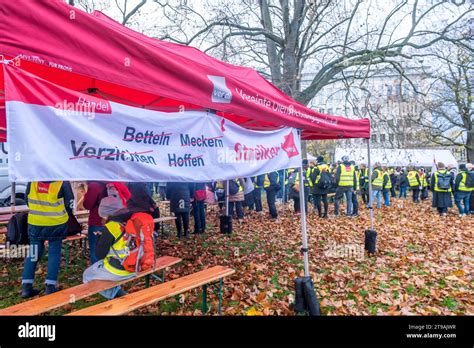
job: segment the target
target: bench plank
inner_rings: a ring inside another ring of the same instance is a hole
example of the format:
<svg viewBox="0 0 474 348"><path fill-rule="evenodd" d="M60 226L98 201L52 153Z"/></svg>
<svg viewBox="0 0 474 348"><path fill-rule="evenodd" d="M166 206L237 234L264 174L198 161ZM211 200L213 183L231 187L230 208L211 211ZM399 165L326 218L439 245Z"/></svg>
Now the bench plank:
<svg viewBox="0 0 474 348"><path fill-rule="evenodd" d="M166 216L168 217L163 217L154 219L154 222L162 222L176 220L176 217L172 216Z"/></svg>
<svg viewBox="0 0 474 348"><path fill-rule="evenodd" d="M173 280L133 293L89 307L67 314L72 316L89 315L122 315L145 306L149 305L192 289L218 280L236 272L233 269L222 266L214 266L214 267Z"/></svg>
<svg viewBox="0 0 474 348"><path fill-rule="evenodd" d="M50 295L42 296L32 300L23 302L13 306L0 310L0 315L6 316L19 315L37 315L54 309L70 303L72 298L76 301L95 294L101 291L109 289L115 286L120 285L158 271L178 263L182 260L181 259L169 256L164 256L156 259L156 269L140 272L136 277L116 282L115 281L97 280L92 281L86 284L82 284L56 292Z"/></svg>

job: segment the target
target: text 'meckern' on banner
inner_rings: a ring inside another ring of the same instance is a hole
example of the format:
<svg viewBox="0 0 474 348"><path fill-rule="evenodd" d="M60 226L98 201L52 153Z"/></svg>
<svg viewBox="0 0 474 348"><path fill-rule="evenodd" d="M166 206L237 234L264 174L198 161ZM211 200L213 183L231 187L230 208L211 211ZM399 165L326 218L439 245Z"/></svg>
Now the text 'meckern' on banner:
<svg viewBox="0 0 474 348"><path fill-rule="evenodd" d="M56 85L13 66L5 66L5 91L7 118L9 133L9 170L10 180L16 182L68 180L139 181L145 182L158 181L205 182L253 176L281 169L301 166L300 141L296 128L284 128L274 131L257 131L245 129L226 119L210 113L198 111L189 111L169 113L143 109L112 102Z"/></svg>

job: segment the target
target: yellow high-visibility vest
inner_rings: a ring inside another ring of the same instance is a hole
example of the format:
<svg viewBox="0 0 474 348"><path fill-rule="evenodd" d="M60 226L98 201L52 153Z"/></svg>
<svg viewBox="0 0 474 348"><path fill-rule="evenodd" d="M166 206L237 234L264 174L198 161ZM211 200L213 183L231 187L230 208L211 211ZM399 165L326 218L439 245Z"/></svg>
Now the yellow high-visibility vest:
<svg viewBox="0 0 474 348"><path fill-rule="evenodd" d="M37 226L55 226L65 224L68 220L68 216L63 198L58 198L59 192L63 184L62 180L49 183L37 182L31 182L30 191L28 195L28 206L29 210L28 217L28 223Z"/></svg>
<svg viewBox="0 0 474 348"><path fill-rule="evenodd" d="M239 192L243 191L243 187L240 182L240 180L236 179L234 179L234 181L238 186L239 190L238 188L238 192Z"/></svg>
<svg viewBox="0 0 474 348"><path fill-rule="evenodd" d="M322 165L318 165L317 167L319 170L319 174L316 179L315 182L316 183L318 183L321 177L322 172L325 171L330 172L330 169L328 165L326 164L320 164Z"/></svg>
<svg viewBox="0 0 474 348"><path fill-rule="evenodd" d="M313 184L310 177L313 169L310 167L308 167L305 173L305 176L307 180L305 181L304 186L307 186L312 187L313 185Z"/></svg>
<svg viewBox="0 0 474 348"><path fill-rule="evenodd" d="M416 171L409 171L407 177L409 182L409 186L412 187L414 187L419 186L418 181L416 177L417 173Z"/></svg>
<svg viewBox="0 0 474 348"><path fill-rule="evenodd" d="M421 173L420 175L419 173L420 181L421 182L423 187L428 187L429 185L429 184L427 180L427 174L425 173Z"/></svg>
<svg viewBox="0 0 474 348"><path fill-rule="evenodd" d="M383 177L382 172L378 169L374 169L374 172L377 173L377 177L372 181L372 185L374 186L381 187L383 186Z"/></svg>
<svg viewBox="0 0 474 348"><path fill-rule="evenodd" d="M385 189L391 189L392 187L392 185L390 177L388 173L389 172L385 172L383 175L383 177L387 177L387 182L384 188Z"/></svg>
<svg viewBox="0 0 474 348"><path fill-rule="evenodd" d="M268 188L271 184L269 179L268 174L265 174L264 182L263 186L264 188ZM277 175L277 181L275 182L279 183L279 175Z"/></svg>
<svg viewBox="0 0 474 348"><path fill-rule="evenodd" d="M349 171L345 165L341 164L340 167L341 171L340 172L340 177L339 181L338 186L343 186L345 187L354 186L354 177L355 167L352 165L349 166Z"/></svg>
<svg viewBox="0 0 474 348"><path fill-rule="evenodd" d="M113 266L110 262L111 258L118 260L121 264L128 255L128 250L126 241L123 237L122 227L118 222L112 221L105 224L105 226L108 230L113 236L115 241L113 245L110 248L108 253L104 259L104 268L110 272L116 275L121 276L125 276L129 275L133 273L123 269L119 269Z"/></svg>
<svg viewBox="0 0 474 348"><path fill-rule="evenodd" d="M468 172L460 172L462 178L459 184L458 189L458 190L467 192L474 191L474 188L472 188L466 187L467 173Z"/></svg>
<svg viewBox="0 0 474 348"><path fill-rule="evenodd" d="M360 190L360 171L356 171L356 190Z"/></svg>

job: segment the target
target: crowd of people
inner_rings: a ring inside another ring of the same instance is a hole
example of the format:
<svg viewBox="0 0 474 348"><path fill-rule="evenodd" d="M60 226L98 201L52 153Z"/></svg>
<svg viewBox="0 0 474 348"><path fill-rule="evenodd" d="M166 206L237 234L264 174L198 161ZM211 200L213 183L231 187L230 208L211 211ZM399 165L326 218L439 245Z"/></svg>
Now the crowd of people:
<svg viewBox="0 0 474 348"><path fill-rule="evenodd" d="M324 161L324 157L318 156L316 162L310 163L303 159L303 185L306 209L308 203L312 202L314 211L322 218L328 218L328 196L332 196L334 201L334 216L340 216L339 206L342 199L346 202L346 216L357 217L359 212L360 199L365 205L369 206L369 179L372 184L372 197L375 207L390 206L392 198L406 199L410 190L413 203L418 203L429 198L429 192L432 191L432 206L443 216L447 215L448 209L453 206L453 199L461 217L474 213L474 194L470 194L474 189L474 167L471 163L459 165L459 169L451 165L447 167L442 162L436 163L436 170L426 169L422 167L409 166L405 168L399 167L388 167L378 162L374 164L371 177L369 178L369 169L365 163L356 164L345 155L338 163L329 164ZM287 174L287 182L289 198L294 200L294 209L297 214L300 210L299 185L299 176L296 170L288 169Z"/></svg>
<svg viewBox="0 0 474 348"><path fill-rule="evenodd" d="M412 201L416 204L429 198L429 192L432 192L432 205L442 217L447 215L448 209L453 206L453 198L461 218L474 213L474 165L467 163L455 168L437 162L437 168L434 172L412 166L391 168L375 162L371 176L366 163L357 164L345 155L340 162L329 164L320 155L313 164L303 159L301 179L297 169L277 171L252 177L208 183L185 183L181 182L149 183L87 182L87 190L81 199L81 204L89 211L88 224L88 239L90 255L90 266L83 274L84 283L95 279L120 280L131 276L142 267L149 266L154 256L153 232L159 230L153 220L161 215L153 196L158 195L164 200L169 200L170 210L176 218L177 238L188 237L190 233L190 214L194 217L194 234L203 234L206 230L206 204L218 204L221 214L234 216L238 221L256 213L265 214L261 196L265 193L269 219L278 219L277 200L285 203L292 199L294 214L300 214L302 203L308 209L308 203L312 204L314 213L320 218L328 218L330 198L334 203L334 215L339 217L341 200L345 200L345 216L358 217L360 204L369 205L369 181L372 185L372 201L376 208L389 207L393 198L406 199L410 190ZM68 233L68 225L73 215L72 209L74 198L70 183L61 181L29 183L27 188L28 218L28 233L30 244L38 250L38 257L28 256L25 260L22 281L22 297L32 297L39 293L33 286L37 264L45 249L45 242L48 242L48 269L45 292L49 294L57 291L57 279L60 265L61 243ZM129 261L130 251L139 246L146 264ZM108 298L121 296L125 293L119 286L101 293ZM137 230L147 231L140 242L134 234ZM302 195L304 202L299 201ZM225 205L227 197L229 204Z"/></svg>

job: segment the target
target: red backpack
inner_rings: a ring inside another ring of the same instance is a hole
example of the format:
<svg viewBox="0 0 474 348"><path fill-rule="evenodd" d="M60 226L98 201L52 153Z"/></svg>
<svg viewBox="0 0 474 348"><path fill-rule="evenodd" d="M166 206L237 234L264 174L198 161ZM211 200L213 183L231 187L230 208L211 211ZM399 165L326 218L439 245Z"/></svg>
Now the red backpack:
<svg viewBox="0 0 474 348"><path fill-rule="evenodd" d="M122 264L125 270L132 272L138 272L148 270L153 268L155 264L155 251L153 238L154 224L153 218L150 214L139 212L141 213L134 213L126 224L123 236L127 243L129 250L128 256L124 260Z"/></svg>

